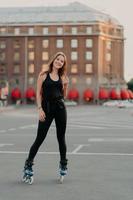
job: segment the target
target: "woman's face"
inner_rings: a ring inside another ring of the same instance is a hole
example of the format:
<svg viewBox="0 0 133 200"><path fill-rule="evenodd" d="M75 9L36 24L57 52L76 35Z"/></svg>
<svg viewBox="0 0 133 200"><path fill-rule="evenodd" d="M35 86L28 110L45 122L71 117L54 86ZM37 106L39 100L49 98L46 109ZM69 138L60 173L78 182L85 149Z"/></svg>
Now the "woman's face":
<svg viewBox="0 0 133 200"><path fill-rule="evenodd" d="M63 67L64 63L65 59L64 61L64 56L60 55L58 56L57 56L53 63L53 67L56 67L54 68L59 69Z"/></svg>

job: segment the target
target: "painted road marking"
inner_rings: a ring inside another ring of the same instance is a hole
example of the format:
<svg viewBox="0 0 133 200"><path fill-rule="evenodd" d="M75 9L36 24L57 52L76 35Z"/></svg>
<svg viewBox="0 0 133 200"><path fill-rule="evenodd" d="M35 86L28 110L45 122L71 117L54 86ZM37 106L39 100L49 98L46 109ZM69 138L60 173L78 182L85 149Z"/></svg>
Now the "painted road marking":
<svg viewBox="0 0 133 200"><path fill-rule="evenodd" d="M104 153L100 152L102 153L96 152L98 153L94 152L96 153L90 152L92 153L86 152L79 152L75 153L71 152L66 153L69 155L73 155L86 156L133 156L133 154L125 153L116 153L118 152L114 153ZM30 152L18 151L0 151L0 154L27 154ZM48 155L59 155L59 152L38 152L38 154L43 155L43 154Z"/></svg>
<svg viewBox="0 0 133 200"><path fill-rule="evenodd" d="M70 153L76 154L74 153L76 153L80 150L85 146L90 146L90 144L77 144L79 145L76 144L77 147Z"/></svg>
<svg viewBox="0 0 133 200"><path fill-rule="evenodd" d="M81 144L77 146L72 152L72 153L76 153L80 150L82 150L80 149L84 146Z"/></svg>
<svg viewBox="0 0 133 200"><path fill-rule="evenodd" d="M15 144L7 144L9 143L1 144L0 142L0 147L9 146L13 146Z"/></svg>
<svg viewBox="0 0 133 200"><path fill-rule="evenodd" d="M17 129L15 128L11 128L7 129L7 131L15 131Z"/></svg>
<svg viewBox="0 0 133 200"><path fill-rule="evenodd" d="M90 138L89 137L88 142L133 142L133 138Z"/></svg>

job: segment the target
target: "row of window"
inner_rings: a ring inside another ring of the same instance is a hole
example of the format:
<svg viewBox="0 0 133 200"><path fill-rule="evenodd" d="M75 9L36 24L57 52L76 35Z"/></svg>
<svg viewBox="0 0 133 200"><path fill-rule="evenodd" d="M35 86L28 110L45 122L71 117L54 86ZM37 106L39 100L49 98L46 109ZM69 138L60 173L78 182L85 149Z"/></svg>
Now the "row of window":
<svg viewBox="0 0 133 200"><path fill-rule="evenodd" d="M64 40L62 39L57 39L56 42L56 47L59 48L63 48L64 46ZM87 39L86 38L85 43L86 48L92 48L93 46L93 40L91 39ZM79 41L76 39L71 39L71 48L78 48L79 44L78 45ZM43 41L42 39L42 47L44 48L48 48L49 46L49 41L48 39L44 39ZM35 41L33 40L29 40L28 43L28 48L31 49L35 48ZM21 47L21 46L20 42L16 40L15 42L14 40L14 45L13 45L15 49L17 49ZM6 41L0 41L0 49L5 49L6 47Z"/></svg>
<svg viewBox="0 0 133 200"><path fill-rule="evenodd" d="M37 27L28 27L26 33L30 34L28 35L33 35L39 33L40 33L40 32L39 28L38 30ZM57 35L61 35L65 33L68 33L66 29L66 31L62 28L64 27L57 27L56 29L56 33ZM42 28L41 29L41 33L44 35L48 35L51 32L48 27L44 27ZM5 34L10 32L9 30L10 28L5 27L1 27L0 30L0 34ZM21 31L23 27L21 28L17 27L13 29L13 33L16 35L19 35L23 32ZM90 25L89 27L85 27L85 30L84 28L83 33L90 34L92 34L92 28ZM70 33L76 35L74 34L78 34L79 30L78 31L78 27L71 27L70 32Z"/></svg>
<svg viewBox="0 0 133 200"><path fill-rule="evenodd" d="M85 59L87 60L91 60L93 59L93 55L92 51L86 51L85 54ZM72 51L71 54L71 60L73 61L77 61L78 59L78 52L76 51ZM14 61L19 62L20 62L21 54L18 52L14 52L13 59ZM28 60L30 61L34 61L35 59L35 52L31 51L32 52L28 52ZM49 53L47 52L42 52L42 60L44 61L48 61L49 59ZM0 52L0 60L1 62L5 62L6 58L6 53L4 52Z"/></svg>
<svg viewBox="0 0 133 200"><path fill-rule="evenodd" d="M60 35L67 34L74 34L72 35L81 34L86 34L90 35L94 33L101 33L115 35L119 36L122 35L123 30L119 28L114 27L108 28L108 26L103 26L95 25L91 26L79 26L67 27L68 26L60 27L53 27L55 26L43 27L38 26L30 27L0 27L0 35L9 34L7 33L17 35L26 34L30 35L41 34L45 35L54 34Z"/></svg>
<svg viewBox="0 0 133 200"><path fill-rule="evenodd" d="M89 63L85 65L85 73L93 73L93 65ZM75 74L79 73L78 72L78 65L76 64L72 64L70 68L70 73ZM29 74L33 74L35 71L35 65L33 64L29 64L28 67L28 72ZM20 72L20 65L16 64L15 66L14 64L13 73L15 74L19 74ZM0 66L0 73L6 73L6 67L4 64ZM43 64L42 67L42 69L47 69L47 65L45 64Z"/></svg>
<svg viewBox="0 0 133 200"><path fill-rule="evenodd" d="M87 60L92 61L93 59L93 52L91 51L86 51L85 54L85 60L86 60L89 61ZM13 59L14 62L20 62L21 56L22 55L18 52L14 52ZM76 51L72 51L71 54L71 61L78 61L78 52ZM31 51L33 52L28 52L28 60L30 61L34 61L35 59L35 52ZM42 61L48 61L49 59L49 53L47 52L42 52ZM5 62L6 60L6 54L5 52L1 52L0 55L0 60L1 62ZM106 54L106 61L109 61L107 62L111 61L111 54L112 53L108 52Z"/></svg>

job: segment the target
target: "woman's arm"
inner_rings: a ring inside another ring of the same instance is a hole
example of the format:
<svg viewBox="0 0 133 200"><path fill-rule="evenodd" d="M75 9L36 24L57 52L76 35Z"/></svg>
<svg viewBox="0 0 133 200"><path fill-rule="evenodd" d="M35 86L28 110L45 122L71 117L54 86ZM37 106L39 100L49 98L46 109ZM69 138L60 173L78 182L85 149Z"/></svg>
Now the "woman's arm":
<svg viewBox="0 0 133 200"><path fill-rule="evenodd" d="M42 96L42 87L43 77L40 75L39 74L37 81L37 89L36 94L37 92L37 96L36 100L38 109L41 108Z"/></svg>
<svg viewBox="0 0 133 200"><path fill-rule="evenodd" d="M69 80L68 76L64 76L62 77L63 87L63 93L65 99L67 96L67 92L68 88Z"/></svg>
<svg viewBox="0 0 133 200"><path fill-rule="evenodd" d="M42 100L42 84L44 80L46 77L46 75L41 76L43 75L39 75L37 82L37 105L39 112L39 119L40 121L44 121L46 116L44 110L42 108L42 104L41 106Z"/></svg>

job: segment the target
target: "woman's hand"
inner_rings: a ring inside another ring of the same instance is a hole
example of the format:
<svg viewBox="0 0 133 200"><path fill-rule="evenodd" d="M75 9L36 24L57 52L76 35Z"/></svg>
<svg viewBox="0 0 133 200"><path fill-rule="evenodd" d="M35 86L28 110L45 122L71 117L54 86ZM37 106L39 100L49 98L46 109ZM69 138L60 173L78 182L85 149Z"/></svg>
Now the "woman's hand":
<svg viewBox="0 0 133 200"><path fill-rule="evenodd" d="M39 120L41 121L45 121L46 116L44 111L41 107L39 110Z"/></svg>
<svg viewBox="0 0 133 200"><path fill-rule="evenodd" d="M62 78L63 87L63 91L64 95L63 93L65 99L67 96L67 91L69 82L69 78L68 77L64 75Z"/></svg>

